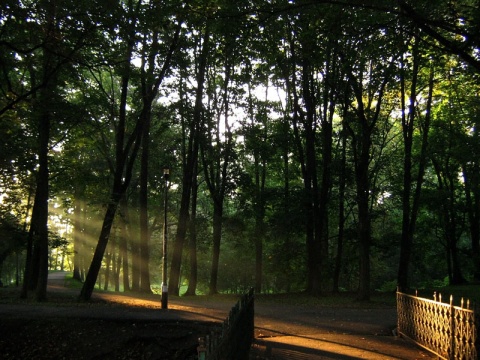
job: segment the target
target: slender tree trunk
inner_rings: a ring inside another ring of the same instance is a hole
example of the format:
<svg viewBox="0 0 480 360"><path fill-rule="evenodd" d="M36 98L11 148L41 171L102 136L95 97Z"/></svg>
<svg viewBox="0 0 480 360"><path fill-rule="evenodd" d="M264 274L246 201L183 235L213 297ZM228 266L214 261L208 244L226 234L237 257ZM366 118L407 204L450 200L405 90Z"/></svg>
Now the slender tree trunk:
<svg viewBox="0 0 480 360"><path fill-rule="evenodd" d="M319 215L319 194L317 174L316 145L316 115L315 99L313 87L313 77L311 65L306 55L303 60L303 71L302 75L303 89L303 98L305 105L306 113L303 119L305 134L305 168L306 172L304 181L306 192L306 197L305 201L308 208L308 216L312 218L308 220L311 229L309 229L310 235L307 245L308 266L307 287L307 291L312 294L317 295L321 293L322 283L322 266L323 258L321 241L323 236L321 229L323 220Z"/></svg>
<svg viewBox="0 0 480 360"><path fill-rule="evenodd" d="M471 241L472 257L472 261L474 270L473 274L475 282L480 282L480 179L480 171L477 159L472 166L472 171L470 171L467 164L463 164L463 174L467 209ZM474 138L478 138L478 130L475 130Z"/></svg>
<svg viewBox="0 0 480 360"><path fill-rule="evenodd" d="M149 47L148 41L145 37L143 44L143 49L151 49L148 53L144 53L142 58L141 77L141 88L143 107L140 117L144 127L142 141L142 150L140 184L140 228L139 259L138 263L139 267L139 280L140 278L139 290L151 294L150 273L149 267L150 263L149 242L151 234L148 222L148 170L149 156L150 126L152 114L152 105L154 100L158 93L158 90L166 75L169 68L173 54L177 46L182 23L178 23L177 27L160 72L155 74L157 68L156 57L159 51L159 34L155 30L152 35L151 46Z"/></svg>
<svg viewBox="0 0 480 360"><path fill-rule="evenodd" d="M51 120L51 105L54 98L57 74L55 70L55 55L49 51L54 48L57 41L58 30L56 26L56 4L49 4L46 12L45 35L45 48L43 49L42 82L44 86L39 92L38 98L34 99L37 106L38 158L38 170L36 178L36 191L29 234L24 284L22 288L21 297L26 297L28 289L36 289L35 296L37 301L46 301L47 291L48 269L48 214L49 180L48 158Z"/></svg>
<svg viewBox="0 0 480 360"><path fill-rule="evenodd" d="M131 229L134 229L134 231L130 232L130 236L128 238L129 247L131 258L131 292L140 292L140 261L141 263L140 254L140 233L139 235L140 224L139 217L135 216L130 216L130 221ZM135 201L133 207L136 209L137 205ZM136 215L139 213L135 212L133 213Z"/></svg>
<svg viewBox="0 0 480 360"><path fill-rule="evenodd" d="M193 178L197 175L194 170L198 161L199 146L198 137L199 130L202 120L204 85L205 81L207 60L209 52L209 24L207 24L205 29L203 46L199 61L199 67L197 77L197 87L195 97L195 104L193 118L190 123L189 130L188 147L187 147L183 165L182 190L178 223L174 246L170 267L170 274L168 288L168 292L173 295L179 295L179 283L183 249L186 236L189 217L189 209Z"/></svg>
<svg viewBox="0 0 480 360"><path fill-rule="evenodd" d="M149 152L150 130L151 114L150 112L151 104L144 104L144 109L142 113L144 117L145 125L142 141L141 167L140 178L140 196L139 200L140 210L140 241L139 248L140 284L140 292L151 293L150 274L149 266L150 262L149 244L150 234L148 218L148 172Z"/></svg>
<svg viewBox="0 0 480 360"><path fill-rule="evenodd" d="M253 98L250 85L248 91L248 111L253 133L254 139L252 139L254 164L255 182L253 201L255 224L254 230L252 234L255 247L255 293L259 294L262 292L263 276L263 245L265 234L265 198L266 164L265 155L261 150L267 141L268 131L268 127L265 119L263 119L263 132L261 136L257 136L256 125L254 110ZM264 99L268 99L267 93Z"/></svg>
<svg viewBox="0 0 480 360"><path fill-rule="evenodd" d="M126 134L126 123L127 103L128 87L130 79L130 64L133 51L134 38L133 34L129 41L128 47L125 58L125 71L122 77L121 94L119 114L119 123L116 129L116 142L115 146L116 156L116 162L112 190L104 218L98 242L83 286L80 293L79 299L85 301L89 300L93 291L97 277L101 267L103 256L109 240L110 233L118 206L128 187L131 180L133 167L139 150L144 124L139 119L131 133L129 139L125 140ZM136 21L132 21L132 30L134 29Z"/></svg>
<svg viewBox="0 0 480 360"><path fill-rule="evenodd" d="M358 224L359 246L359 279L358 300L368 300L370 296L370 258L371 236L371 221L369 209L369 190L368 164L369 160L367 147L370 139L368 135L364 135L362 155L360 157L359 162L356 166L357 200L358 210Z"/></svg>
<svg viewBox="0 0 480 360"><path fill-rule="evenodd" d="M452 272L451 285L457 285L465 283L465 279L463 276L459 257L458 244L458 228L455 202L456 196L455 191L456 173L454 176L451 172L447 177L448 191L447 205L448 209L445 213L448 218L446 222L447 236L449 247L449 251L451 255L452 267Z"/></svg>
<svg viewBox="0 0 480 360"><path fill-rule="evenodd" d="M191 215L189 225L189 238L190 236L189 247L190 271L189 278L188 287L185 295L191 296L196 295L196 291L198 279L197 249L197 242L196 219L197 207L198 185L198 181L196 175L193 179L192 188L192 194ZM195 173L199 172L195 168ZM198 162L195 166L198 167Z"/></svg>
<svg viewBox="0 0 480 360"><path fill-rule="evenodd" d="M121 247L122 235L121 231L116 230L116 234L117 242L116 254L117 254L113 265L115 269L114 276L114 282L115 292L119 292L120 290L120 277L122 266L122 258Z"/></svg>
<svg viewBox="0 0 480 360"><path fill-rule="evenodd" d="M433 96L434 74L433 67L431 68L429 82L429 93L427 101L427 107L422 134L422 141L415 191L412 200L411 191L414 177L412 174L412 157L413 133L415 126L415 116L417 112L415 108L417 89L417 81L419 69L419 58L418 43L421 39L415 38L415 43L413 47L413 57L412 82L410 92L410 103L408 116L404 99L406 98L404 73L402 63L401 82L402 120L402 126L404 141L404 183L402 197L402 231L400 247L400 255L397 282L400 289L404 291L408 289L409 283L410 260L413 249L413 241L418 213L420 206L420 198L426 163L428 138L432 100Z"/></svg>
<svg viewBox="0 0 480 360"><path fill-rule="evenodd" d="M218 294L218 277L219 265L220 251L222 226L223 206L223 201L214 201L213 224L213 238L212 259L212 263L210 276L209 289L209 295Z"/></svg>
<svg viewBox="0 0 480 360"><path fill-rule="evenodd" d="M357 73L358 77L353 72L353 68L347 68L347 73L350 85L357 104L354 110L357 122L353 124L346 123L347 127L352 139L355 172L356 188L356 197L358 212L359 267L359 278L358 299L362 301L369 300L370 296L371 275L370 270L371 226L370 201L371 199L370 168L369 170L372 141L372 135L379 118L386 87L392 75L396 61L393 58L381 75L377 72L377 76L383 76L382 80L377 89L368 88L363 79L365 75L372 77L371 73L367 73L367 68L365 64L360 65L360 69ZM372 68L368 66L368 72L370 72ZM368 95L368 99L364 99L366 95Z"/></svg>
<svg viewBox="0 0 480 360"><path fill-rule="evenodd" d="M110 241L108 246L110 251L107 251L107 253L105 257L105 273L104 271L105 279L103 288L106 292L107 291L109 286L111 275L112 255L112 247L113 241Z"/></svg>
<svg viewBox="0 0 480 360"><path fill-rule="evenodd" d="M130 291L129 261L128 260L128 244L127 240L128 236L128 229L127 225L129 221L129 212L128 207L127 200L124 195L121 200L120 204L121 210L120 234L119 245L119 262L121 258L122 264L122 272L123 288L124 292Z"/></svg>
<svg viewBox="0 0 480 360"><path fill-rule="evenodd" d="M52 95L50 86L41 91L39 99L38 142L39 146L38 159L39 166L36 178L37 182L35 198L32 213L31 227L29 233L29 241L33 244L30 260L27 253L27 261L31 262L30 267L27 264L26 273L27 277L24 285L25 297L26 295L26 290L25 286L30 286L30 289L36 288L36 296L37 301L42 301L46 300L46 295L48 272L48 209L49 187L48 155L50 132L50 118L49 107L50 99Z"/></svg>
<svg viewBox="0 0 480 360"><path fill-rule="evenodd" d="M437 159L431 159L437 176L438 184L438 190L442 200L442 205L441 214L444 237L446 242L447 264L449 276L449 281L451 285L456 285L464 283L465 280L462 274L458 254L458 249L457 245L458 241L457 228L457 223L455 185L457 173L450 168L448 158L447 160L444 169ZM447 144L446 146L451 146L451 144Z"/></svg>
<svg viewBox="0 0 480 360"><path fill-rule="evenodd" d="M345 220L345 200L346 178L346 146L347 146L345 125L343 123L342 139L341 160L339 180L339 193L338 200L339 204L338 213L338 229L337 250L336 254L334 271L333 276L333 291L338 293L339 289L340 277L342 267L343 251L344 236ZM344 119L346 115L346 112L344 112Z"/></svg>
<svg viewBox="0 0 480 360"><path fill-rule="evenodd" d="M108 242L118 203L121 195L117 192L112 195L112 201L107 206L107 208L98 242L83 286L80 293L79 299L85 301L90 299L100 270L102 261Z"/></svg>
<svg viewBox="0 0 480 360"><path fill-rule="evenodd" d="M255 293L260 294L262 290L263 264L263 244L265 233L265 226L264 222L265 214L265 197L264 193L265 189L266 171L266 162L264 159L261 164L260 164L258 151L255 151L254 159L255 163L255 218L254 240L255 246Z"/></svg>
<svg viewBox="0 0 480 360"><path fill-rule="evenodd" d="M74 198L73 230L74 254L73 253L74 261L73 278L78 281L82 281L81 268L83 263L82 258L84 255L83 235L82 218L82 214L85 210L83 207L84 203L82 199L84 195L84 190L80 184L76 184Z"/></svg>

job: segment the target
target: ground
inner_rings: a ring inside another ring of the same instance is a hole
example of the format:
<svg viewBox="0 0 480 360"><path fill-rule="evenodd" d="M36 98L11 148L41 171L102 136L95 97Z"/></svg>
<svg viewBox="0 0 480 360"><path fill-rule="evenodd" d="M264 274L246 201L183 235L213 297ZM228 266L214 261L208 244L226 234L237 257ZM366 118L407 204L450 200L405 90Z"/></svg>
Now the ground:
<svg viewBox="0 0 480 360"><path fill-rule="evenodd" d="M214 322L171 319L156 319L148 313L154 309L137 310L138 312L128 309L128 304L114 305L97 299L87 304L79 304L73 297L65 297L65 294L49 293L49 303L39 305L26 301L18 303L18 291L0 289L0 309L7 302L16 302L8 307L18 305L18 310L0 314L0 351L2 359L120 359L196 359L197 355L198 338L207 334L219 324ZM109 315L102 316L102 312Z"/></svg>
<svg viewBox="0 0 480 360"><path fill-rule="evenodd" d="M0 334L0 347L3 359L141 359L196 359L198 342L198 337L206 333L206 327L200 324L113 320L53 318L55 319L36 319L25 322L18 319L2 319Z"/></svg>
<svg viewBox="0 0 480 360"><path fill-rule="evenodd" d="M32 299L20 300L16 288L0 288L0 355L4 359L197 359L198 338L206 335L221 324L239 297L234 295L210 297L171 297L168 310L160 309L160 297L156 295L107 293L95 291L91 302L81 303L77 302L78 289L65 289L62 283L50 284L48 302L39 304ZM251 359L396 359L420 359L433 358L430 354L407 341L394 335L396 316L394 305L381 303L353 305L350 301L335 297L330 304L328 299L319 299L298 295L285 296L257 296L255 302L255 339L251 353Z"/></svg>

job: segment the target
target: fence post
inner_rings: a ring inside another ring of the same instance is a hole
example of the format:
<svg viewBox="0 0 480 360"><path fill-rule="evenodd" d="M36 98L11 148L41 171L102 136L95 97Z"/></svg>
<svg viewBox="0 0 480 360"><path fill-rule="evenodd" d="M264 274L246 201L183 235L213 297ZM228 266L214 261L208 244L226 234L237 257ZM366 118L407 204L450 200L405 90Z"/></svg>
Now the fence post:
<svg viewBox="0 0 480 360"><path fill-rule="evenodd" d="M401 302L400 298L401 300L400 289L398 285L397 287L396 297L397 311L397 335L400 336L401 332L401 328L400 323L401 325L400 318L399 313L400 313L399 309Z"/></svg>
<svg viewBox="0 0 480 360"><path fill-rule="evenodd" d="M197 340L199 341L199 345L197 348L198 360L206 360L206 357L207 349L205 345L205 338L203 337L201 337Z"/></svg>
<svg viewBox="0 0 480 360"><path fill-rule="evenodd" d="M451 335L449 359L453 360L455 357L455 321L454 314L453 295L450 295L450 323Z"/></svg>

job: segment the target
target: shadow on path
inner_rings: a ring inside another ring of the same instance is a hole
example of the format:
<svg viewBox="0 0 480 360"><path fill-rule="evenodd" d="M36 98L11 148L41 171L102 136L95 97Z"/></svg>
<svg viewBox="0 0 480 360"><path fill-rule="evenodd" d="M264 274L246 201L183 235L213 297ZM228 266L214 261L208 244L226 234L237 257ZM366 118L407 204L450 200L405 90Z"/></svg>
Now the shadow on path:
<svg viewBox="0 0 480 360"><path fill-rule="evenodd" d="M433 355L407 340L391 335L396 323L396 308L364 309L326 307L318 305L293 305L257 300L255 304L255 337L250 359L273 359L346 360L360 359L379 360L397 359L401 360L434 359ZM109 304L108 310L99 308L97 315L96 310L79 307L76 311L80 316L140 319L177 320L211 322L222 322L227 316L229 311L236 301L235 297L228 298L222 297L205 300L201 297L169 297L169 309L161 310L160 295L104 292L95 290L91 299ZM79 290L65 289L65 273L57 272L49 275L49 291L70 291L79 292ZM73 315L69 310L67 316Z"/></svg>

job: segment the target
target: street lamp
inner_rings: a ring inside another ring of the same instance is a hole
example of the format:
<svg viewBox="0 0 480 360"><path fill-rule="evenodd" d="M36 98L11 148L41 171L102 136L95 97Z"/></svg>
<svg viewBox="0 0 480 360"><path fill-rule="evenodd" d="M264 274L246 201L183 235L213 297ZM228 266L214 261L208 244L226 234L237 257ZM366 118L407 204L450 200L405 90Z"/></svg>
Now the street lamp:
<svg viewBox="0 0 480 360"><path fill-rule="evenodd" d="M163 170L164 182L165 180L164 189L164 216L163 239L163 269L162 284L161 289L162 287L161 300L161 309L168 309L168 294L167 271L167 218L168 182L170 173L170 169L166 166Z"/></svg>

